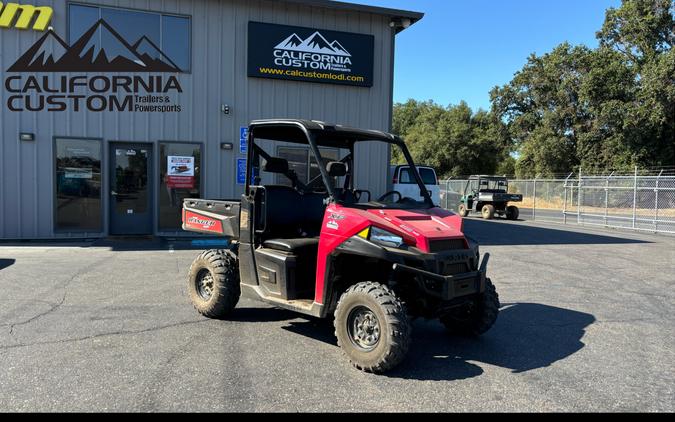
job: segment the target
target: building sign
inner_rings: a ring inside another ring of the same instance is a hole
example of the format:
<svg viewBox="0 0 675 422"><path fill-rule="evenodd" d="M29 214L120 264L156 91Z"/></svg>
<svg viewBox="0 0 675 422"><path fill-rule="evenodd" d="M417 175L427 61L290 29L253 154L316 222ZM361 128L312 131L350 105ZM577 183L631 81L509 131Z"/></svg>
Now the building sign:
<svg viewBox="0 0 675 422"><path fill-rule="evenodd" d="M90 111L95 112L116 111L165 113L182 111L180 104L172 104L171 94L182 93L182 88L176 76L150 73L182 72L154 43L144 36L131 44L105 21L100 19L69 47L51 28L7 69L7 73L18 73L4 78L4 87L7 92L6 106L11 111ZM117 73L114 75L90 75L95 72L106 73ZM68 74L54 75L55 71Z"/></svg>
<svg viewBox="0 0 675 422"><path fill-rule="evenodd" d="M237 184L241 185L245 185L246 181L246 159L237 159L237 173L236 177L237 179Z"/></svg>
<svg viewBox="0 0 675 422"><path fill-rule="evenodd" d="M191 156L167 156L167 172L166 185L170 188L176 188L193 189L195 185L195 158Z"/></svg>
<svg viewBox="0 0 675 422"><path fill-rule="evenodd" d="M248 130L248 127L240 127L240 153L245 154L243 153L247 153Z"/></svg>
<svg viewBox="0 0 675 422"><path fill-rule="evenodd" d="M0 28L9 28L14 21L14 27L20 29L28 29L31 22L35 17L35 21L32 27L33 30L40 31L47 29L53 14L53 8L45 6L22 5L15 3L9 3L3 4L0 0Z"/></svg>
<svg viewBox="0 0 675 422"><path fill-rule="evenodd" d="M255 77L372 87L373 81L374 36L350 33L254 22L249 22L248 47L248 76Z"/></svg>

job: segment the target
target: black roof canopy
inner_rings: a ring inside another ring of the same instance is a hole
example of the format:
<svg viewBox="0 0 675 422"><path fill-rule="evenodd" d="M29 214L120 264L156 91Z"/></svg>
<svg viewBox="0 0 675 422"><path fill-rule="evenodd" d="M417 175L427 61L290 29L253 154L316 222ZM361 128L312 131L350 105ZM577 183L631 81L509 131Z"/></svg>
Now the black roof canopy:
<svg viewBox="0 0 675 422"><path fill-rule="evenodd" d="M277 141L307 144L306 135L314 135L317 145L341 148L350 148L355 142L368 141L378 141L395 144L404 143L400 138L392 134L382 131L358 129L340 125L329 124L321 121L293 119L267 119L265 120L255 120L251 122L250 128L256 138Z"/></svg>
<svg viewBox="0 0 675 422"><path fill-rule="evenodd" d="M507 180L507 176L489 175L470 175L469 180L487 179L490 180Z"/></svg>

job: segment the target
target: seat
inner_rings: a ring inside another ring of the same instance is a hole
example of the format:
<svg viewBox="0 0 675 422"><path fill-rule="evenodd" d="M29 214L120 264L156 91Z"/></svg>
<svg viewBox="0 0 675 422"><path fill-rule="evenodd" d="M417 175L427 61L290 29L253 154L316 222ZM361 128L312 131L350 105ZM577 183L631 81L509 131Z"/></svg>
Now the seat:
<svg viewBox="0 0 675 422"><path fill-rule="evenodd" d="M319 236L326 206L323 200L328 196L324 193L309 193L301 194L291 187L279 185L269 185L265 187L264 213L266 220L264 224L264 237L274 239L288 238L292 239Z"/></svg>
<svg viewBox="0 0 675 422"><path fill-rule="evenodd" d="M318 249L319 239L318 237L311 237L309 238L274 239L268 239L263 242L263 247L275 250L291 253L300 256L312 253L316 253Z"/></svg>

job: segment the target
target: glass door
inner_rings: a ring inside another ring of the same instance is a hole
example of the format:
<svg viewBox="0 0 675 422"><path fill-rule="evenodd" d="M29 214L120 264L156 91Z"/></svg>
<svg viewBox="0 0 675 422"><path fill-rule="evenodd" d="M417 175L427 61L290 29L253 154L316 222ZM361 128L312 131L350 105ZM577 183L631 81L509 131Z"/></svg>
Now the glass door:
<svg viewBox="0 0 675 422"><path fill-rule="evenodd" d="M153 218L154 212L153 208L152 181L152 144L142 144L120 143L110 143L110 159L111 163L110 172L110 226L109 230L111 235L137 235L153 233Z"/></svg>

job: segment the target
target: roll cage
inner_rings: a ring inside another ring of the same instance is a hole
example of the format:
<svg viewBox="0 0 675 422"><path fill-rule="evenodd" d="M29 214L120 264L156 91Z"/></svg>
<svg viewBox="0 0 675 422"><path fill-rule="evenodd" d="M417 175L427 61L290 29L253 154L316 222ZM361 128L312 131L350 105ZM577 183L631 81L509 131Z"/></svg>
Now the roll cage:
<svg viewBox="0 0 675 422"><path fill-rule="evenodd" d="M370 196L368 204L359 204L353 198L359 198L363 191L354 188L354 147L357 142L367 142L378 141L399 147L403 153L407 164L413 171L414 176L423 198L423 203L429 207L434 207L433 202L423 182L408 150L402 139L392 134L378 131L357 129L315 121L299 120L257 120L250 123L248 139L248 154L246 180L246 193L252 185L260 185L260 156L267 162L281 159L272 156L255 143L256 139L260 139L290 143L308 145L312 155L319 165L319 175L303 184L292 169L281 167L274 170L290 179L294 188L301 193L310 192L322 184L328 196L329 202L335 202L347 206L363 208L387 208L386 204L379 202L371 202ZM337 162L330 163L343 163L347 170L342 188L336 188L326 166L320 152L320 147L327 147L348 150L348 154ZM400 206L406 202L401 198L396 205ZM388 191L381 199L393 193ZM419 208L420 202L414 201ZM350 191L350 195L343 194Z"/></svg>
<svg viewBox="0 0 675 422"><path fill-rule="evenodd" d="M474 195L480 192L508 192L508 179L503 176L479 175L470 176L464 190L465 194L473 193Z"/></svg>

